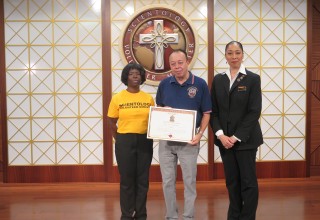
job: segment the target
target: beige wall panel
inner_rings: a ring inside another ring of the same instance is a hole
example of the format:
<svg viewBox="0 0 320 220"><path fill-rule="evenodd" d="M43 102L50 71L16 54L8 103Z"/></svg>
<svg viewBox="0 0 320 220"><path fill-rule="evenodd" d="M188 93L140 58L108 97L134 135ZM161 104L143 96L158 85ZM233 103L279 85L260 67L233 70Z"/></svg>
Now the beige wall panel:
<svg viewBox="0 0 320 220"><path fill-rule="evenodd" d="M224 45L233 39L242 42L244 47L245 53L244 64L247 68L260 75L263 94L263 105L261 118L260 122L262 127L264 138L264 144L259 148L259 152L257 158L258 161L302 161L306 159L305 133L306 131L306 79L307 32L306 27L307 13L306 8L307 4L307 0L288 1L290 0L270 1L265 0L257 1L244 1L240 0L230 1L221 1L217 0L214 5L215 47L215 57L214 64L216 73L222 72L226 69L226 65L224 55ZM219 151L215 147L215 162L221 162Z"/></svg>

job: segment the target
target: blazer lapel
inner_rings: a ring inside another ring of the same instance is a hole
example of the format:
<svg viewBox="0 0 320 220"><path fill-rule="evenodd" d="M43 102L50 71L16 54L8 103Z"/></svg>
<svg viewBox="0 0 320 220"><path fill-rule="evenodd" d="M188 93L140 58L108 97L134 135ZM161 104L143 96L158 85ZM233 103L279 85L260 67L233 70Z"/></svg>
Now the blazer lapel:
<svg viewBox="0 0 320 220"><path fill-rule="evenodd" d="M224 73L223 80L224 78L223 82L223 86L227 94L229 93L230 81L227 75L225 74Z"/></svg>
<svg viewBox="0 0 320 220"><path fill-rule="evenodd" d="M233 91L245 77L247 75L240 73L239 73L237 77L230 90L230 93L233 92Z"/></svg>

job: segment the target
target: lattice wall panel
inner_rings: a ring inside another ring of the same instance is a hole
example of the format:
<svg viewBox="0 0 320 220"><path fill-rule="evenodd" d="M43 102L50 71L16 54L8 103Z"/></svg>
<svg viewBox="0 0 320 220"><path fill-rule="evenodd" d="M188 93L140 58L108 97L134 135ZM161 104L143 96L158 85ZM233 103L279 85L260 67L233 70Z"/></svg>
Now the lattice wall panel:
<svg viewBox="0 0 320 220"><path fill-rule="evenodd" d="M263 93L263 108L260 122L262 127L264 138L264 144L260 147L257 160L264 161L305 160L306 104L306 61L307 35L306 12L307 1L303 0L279 0L275 1L259 0L248 1L242 0L228 0L230 1L217 0L214 5L215 47L215 73L223 72L227 68L224 56L224 45L233 39L243 43L245 52L244 59L244 64L247 68L260 75ZM215 147L215 162L221 162L219 151Z"/></svg>
<svg viewBox="0 0 320 220"><path fill-rule="evenodd" d="M101 1L88 1L84 0L62 1L48 0L44 1L30 0L20 0L14 1L4 0L5 21L6 75L7 83L8 157L9 166L22 165L72 165L103 164L102 127L102 98L101 47Z"/></svg>

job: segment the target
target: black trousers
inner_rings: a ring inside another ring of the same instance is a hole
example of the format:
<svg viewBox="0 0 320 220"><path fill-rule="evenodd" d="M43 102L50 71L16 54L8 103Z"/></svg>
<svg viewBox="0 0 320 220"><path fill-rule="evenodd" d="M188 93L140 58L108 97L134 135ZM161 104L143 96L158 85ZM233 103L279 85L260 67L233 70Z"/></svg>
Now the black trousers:
<svg viewBox="0 0 320 220"><path fill-rule="evenodd" d="M226 186L228 190L229 195L229 199L228 220L254 220L255 218L258 202L259 193L256 172L256 157L257 149L249 150L235 150L229 149L219 148L222 159L224 165L224 169L226 181Z"/></svg>
<svg viewBox="0 0 320 220"><path fill-rule="evenodd" d="M115 151L116 158L120 175L120 203L122 215L121 216L121 220L128 219L146 219L147 217L146 203L149 186L149 169L151 164L153 153L153 139L146 139L146 134L120 134L118 133L116 138Z"/></svg>

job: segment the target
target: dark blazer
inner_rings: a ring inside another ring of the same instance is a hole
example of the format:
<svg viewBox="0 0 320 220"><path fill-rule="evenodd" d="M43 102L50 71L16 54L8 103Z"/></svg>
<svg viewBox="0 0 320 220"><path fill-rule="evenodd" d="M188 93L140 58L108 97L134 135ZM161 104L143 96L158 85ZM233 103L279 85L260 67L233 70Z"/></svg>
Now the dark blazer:
<svg viewBox="0 0 320 220"><path fill-rule="evenodd" d="M218 130L222 129L225 135L230 136L234 135L242 142L237 142L233 148L237 150L254 149L258 147L263 143L263 139L261 129L259 122L262 106L262 97L260 76L246 69L247 75L240 73L229 91L230 80L226 74L217 74L212 81L211 94L213 107L210 122L210 124L215 134ZM221 142L215 135L215 144L220 147L224 147Z"/></svg>

